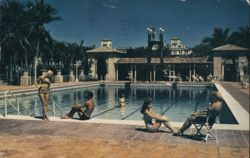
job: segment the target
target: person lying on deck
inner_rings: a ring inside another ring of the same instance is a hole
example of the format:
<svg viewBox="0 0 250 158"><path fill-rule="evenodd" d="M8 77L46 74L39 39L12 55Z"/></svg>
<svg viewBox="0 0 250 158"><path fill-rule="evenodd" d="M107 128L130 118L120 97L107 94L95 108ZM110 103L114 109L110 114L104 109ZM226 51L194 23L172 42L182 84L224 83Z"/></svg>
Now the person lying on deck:
<svg viewBox="0 0 250 158"><path fill-rule="evenodd" d="M89 120L94 109L95 105L93 99L93 93L89 91L87 95L87 100L83 105L79 104L72 105L72 108L70 112L63 117L61 118L64 119L72 119L75 113L77 112L79 116L80 120Z"/></svg>

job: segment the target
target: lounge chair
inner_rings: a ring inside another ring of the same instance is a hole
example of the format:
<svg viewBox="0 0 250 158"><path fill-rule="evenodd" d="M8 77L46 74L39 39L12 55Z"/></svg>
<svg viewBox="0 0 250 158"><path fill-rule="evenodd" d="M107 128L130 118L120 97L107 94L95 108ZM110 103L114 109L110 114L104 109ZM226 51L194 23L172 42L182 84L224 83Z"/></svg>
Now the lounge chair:
<svg viewBox="0 0 250 158"><path fill-rule="evenodd" d="M214 139L216 140L217 139L216 135L212 130L212 126L213 128L214 122L215 124L218 117L219 119L220 111L209 110L206 115L202 116L196 116L199 117L204 117L204 119L196 119L200 121L195 121L192 123L195 127L197 131L196 136L198 136L198 137L203 139L205 142L209 139L208 138ZM205 134L204 135L201 131L204 126L207 130L207 133Z"/></svg>

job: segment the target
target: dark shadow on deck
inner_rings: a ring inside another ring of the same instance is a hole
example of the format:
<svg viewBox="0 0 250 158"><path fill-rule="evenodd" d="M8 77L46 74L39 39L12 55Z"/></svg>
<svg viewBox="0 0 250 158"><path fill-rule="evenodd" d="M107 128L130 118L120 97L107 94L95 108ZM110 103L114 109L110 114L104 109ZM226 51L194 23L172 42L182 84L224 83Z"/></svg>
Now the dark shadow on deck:
<svg viewBox="0 0 250 158"><path fill-rule="evenodd" d="M172 133L170 131L158 130L155 132L148 131L146 128L136 128L135 130L148 133Z"/></svg>

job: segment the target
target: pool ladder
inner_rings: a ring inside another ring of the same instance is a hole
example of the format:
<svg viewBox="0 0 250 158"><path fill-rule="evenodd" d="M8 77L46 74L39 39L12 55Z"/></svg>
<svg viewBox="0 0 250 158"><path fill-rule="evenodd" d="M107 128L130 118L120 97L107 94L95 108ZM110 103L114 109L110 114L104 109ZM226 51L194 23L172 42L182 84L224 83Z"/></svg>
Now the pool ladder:
<svg viewBox="0 0 250 158"><path fill-rule="evenodd" d="M62 117L64 113L63 112L56 102L55 101L51 95L50 98L51 99L53 103L52 102L53 106L53 110L49 105L48 103L48 106L49 108L52 112L54 117L59 117L56 113L56 107L60 112Z"/></svg>
<svg viewBox="0 0 250 158"><path fill-rule="evenodd" d="M14 109L17 111L17 115L19 116L21 111L20 110L20 106L24 108L23 109L28 113L28 116L35 116L35 114L31 113L29 109L24 106L24 104L20 98L18 97L12 92L8 90L7 89L4 93L4 115L2 116L7 117L8 113L8 105L9 105ZM51 100L53 105L52 109L50 105L48 105L49 110L52 111L54 117L58 117L58 115L56 113L56 107L60 112L62 117L63 113L63 111L61 109L52 97L50 96L50 97ZM11 98L17 99L16 100L16 105L15 105L8 100Z"/></svg>
<svg viewBox="0 0 250 158"><path fill-rule="evenodd" d="M33 115L23 104L22 100L19 99L21 98L18 98L15 94L8 90L7 89L4 93L4 117L7 117L8 113L8 104L12 106L11 107L17 111L17 114L19 117L20 113L20 106L24 108L24 109L28 114L28 116L32 116ZM13 103L12 104L9 100L10 97L16 99L16 107Z"/></svg>

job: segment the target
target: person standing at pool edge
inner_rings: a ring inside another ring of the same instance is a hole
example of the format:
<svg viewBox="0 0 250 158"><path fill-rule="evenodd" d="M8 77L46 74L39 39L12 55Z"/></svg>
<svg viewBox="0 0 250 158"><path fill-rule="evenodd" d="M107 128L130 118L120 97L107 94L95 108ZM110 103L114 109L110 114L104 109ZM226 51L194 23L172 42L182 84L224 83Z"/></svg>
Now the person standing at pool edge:
<svg viewBox="0 0 250 158"><path fill-rule="evenodd" d="M54 73L50 70L48 70L46 74L42 76L35 81L35 84L38 88L39 93L39 97L42 103L43 107L43 116L44 120L49 120L48 113L48 102L50 94L50 87L51 81L53 74ZM38 82L42 83L39 85L36 83Z"/></svg>
<svg viewBox="0 0 250 158"><path fill-rule="evenodd" d="M177 132L172 126L169 121L169 120L166 116L157 114L152 111L152 97L150 96L149 95L147 99L144 103L141 109L141 113L143 114L143 117L147 130L151 132L155 132L161 127L162 123L169 129L171 130L171 132L175 133ZM157 120L153 123L152 119L153 119Z"/></svg>
<svg viewBox="0 0 250 158"><path fill-rule="evenodd" d="M80 118L80 120L89 120L93 111L95 106L94 104L93 97L93 93L89 91L86 93L88 93L87 96L87 100L83 105L79 104L72 105L72 107L71 111L62 118L63 119L72 119L75 113L78 112L78 114ZM85 111L84 109L85 107Z"/></svg>

